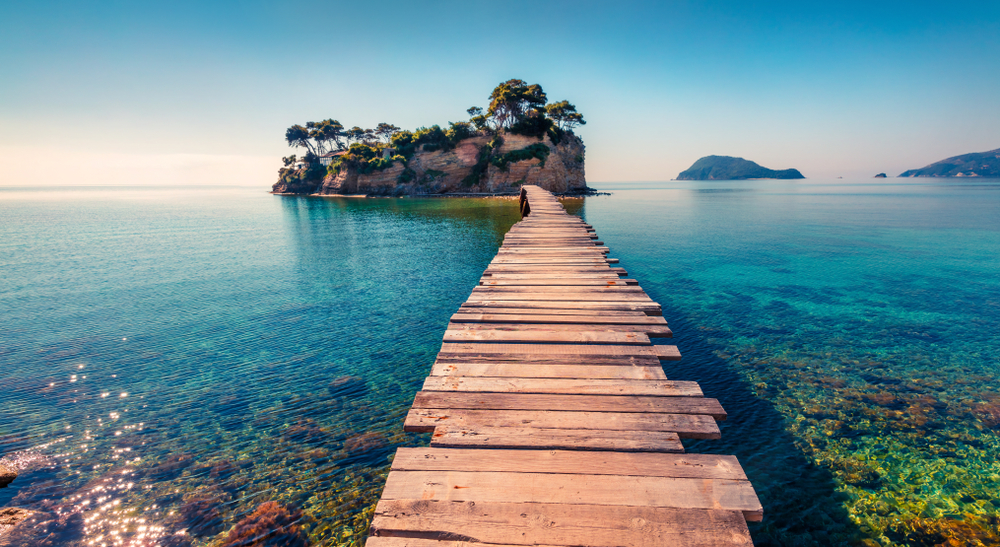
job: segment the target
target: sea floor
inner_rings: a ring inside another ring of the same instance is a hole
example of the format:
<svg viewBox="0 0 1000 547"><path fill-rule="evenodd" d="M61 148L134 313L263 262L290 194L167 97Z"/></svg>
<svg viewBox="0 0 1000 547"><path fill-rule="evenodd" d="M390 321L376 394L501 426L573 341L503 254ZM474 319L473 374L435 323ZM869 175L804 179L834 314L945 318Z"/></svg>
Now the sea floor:
<svg viewBox="0 0 1000 547"><path fill-rule="evenodd" d="M86 188L39 190L2 188L0 194L0 267L5 284L0 289L0 460L18 467L21 476L0 493L0 507L19 506L36 514L0 538L7 545L232 545L262 533L285 545L360 545L395 446L425 443L425 437L402 433L402 418L434 359L447 318L468 295L518 213L510 199L350 199L273 196L250 188ZM695 380L729 412L721 440L688 442L691 451L737 454L764 503L765 521L750 528L757 545L1000 545L1000 379L1000 182L889 181L881 185L865 181L766 181L593 185L613 195L565 201L570 212L584 216L652 297L661 303L685 359L665 367L669 378Z"/></svg>

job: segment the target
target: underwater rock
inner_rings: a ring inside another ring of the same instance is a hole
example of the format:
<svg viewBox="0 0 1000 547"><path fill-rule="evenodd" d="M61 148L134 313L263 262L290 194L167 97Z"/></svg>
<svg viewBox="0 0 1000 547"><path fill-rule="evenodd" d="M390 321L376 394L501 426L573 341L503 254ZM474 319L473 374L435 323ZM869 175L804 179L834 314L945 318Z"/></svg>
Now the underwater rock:
<svg viewBox="0 0 1000 547"><path fill-rule="evenodd" d="M341 376L332 380L328 386L328 390L331 396L336 397L359 397L364 395L367 391L367 383L364 379L354 376Z"/></svg>
<svg viewBox="0 0 1000 547"><path fill-rule="evenodd" d="M179 507L179 512L183 525L192 536L210 536L222 531L224 526L223 517L220 507L224 507L223 500L218 496L203 496L187 500Z"/></svg>
<svg viewBox="0 0 1000 547"><path fill-rule="evenodd" d="M33 512L22 524L11 529L7 533L0 537L0 545L9 545L13 546L30 545L34 547L59 547L76 543L84 537L84 519L82 514L66 505L52 508L53 512L40 512Z"/></svg>
<svg viewBox="0 0 1000 547"><path fill-rule="evenodd" d="M32 511L15 507L0 508L0 534L2 534L25 520L32 515Z"/></svg>
<svg viewBox="0 0 1000 547"><path fill-rule="evenodd" d="M241 520L234 526L220 546L221 547L260 547L271 546L304 547L308 546L308 540L298 523L302 518L301 512L288 509L273 501L269 501L259 505L253 513Z"/></svg>
<svg viewBox="0 0 1000 547"><path fill-rule="evenodd" d="M388 445L386 438L382 433L374 432L367 432L362 434L353 436L347 439L344 443L344 450L350 454L357 454L364 453L383 448Z"/></svg>
<svg viewBox="0 0 1000 547"><path fill-rule="evenodd" d="M146 477L158 481L168 481L179 477L185 469L194 463L194 459L191 454L184 453L180 454L173 454L168 456L164 462L149 469L145 474Z"/></svg>
<svg viewBox="0 0 1000 547"><path fill-rule="evenodd" d="M985 427L993 429L1000 427L1000 397L992 396L988 396L984 402L980 403L973 408L973 413Z"/></svg>
<svg viewBox="0 0 1000 547"><path fill-rule="evenodd" d="M316 422L311 419L299 419L296 423L286 428L282 433L282 437L286 442L299 443L320 443L327 440L328 434Z"/></svg>
<svg viewBox="0 0 1000 547"><path fill-rule="evenodd" d="M986 523L975 520L966 521L949 518L938 519L924 518L916 518L898 522L887 531L885 535L895 542L921 547L942 546L956 547L974 545L1000 545L1000 535Z"/></svg>
<svg viewBox="0 0 1000 547"><path fill-rule="evenodd" d="M5 487L16 479L18 475L17 470L11 466L0 463L0 487Z"/></svg>

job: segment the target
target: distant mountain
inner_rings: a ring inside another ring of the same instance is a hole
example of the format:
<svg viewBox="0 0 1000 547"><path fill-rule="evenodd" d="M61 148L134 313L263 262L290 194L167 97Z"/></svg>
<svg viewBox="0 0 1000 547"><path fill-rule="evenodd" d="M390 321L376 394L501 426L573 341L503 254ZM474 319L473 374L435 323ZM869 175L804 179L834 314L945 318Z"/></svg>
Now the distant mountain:
<svg viewBox="0 0 1000 547"><path fill-rule="evenodd" d="M754 162L741 158L715 155L704 157L698 160L688 169L677 176L677 180L734 180L757 179L804 179L803 175L796 169L776 170L767 169Z"/></svg>
<svg viewBox="0 0 1000 547"><path fill-rule="evenodd" d="M919 169L907 170L898 177L1000 177L1000 148L987 152L966 154L948 158Z"/></svg>

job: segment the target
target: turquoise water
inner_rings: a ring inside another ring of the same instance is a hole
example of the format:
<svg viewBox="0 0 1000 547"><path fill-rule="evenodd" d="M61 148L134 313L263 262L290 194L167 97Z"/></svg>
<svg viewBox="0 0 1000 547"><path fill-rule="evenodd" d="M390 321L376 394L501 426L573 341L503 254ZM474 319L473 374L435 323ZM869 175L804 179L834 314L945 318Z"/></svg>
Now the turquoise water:
<svg viewBox="0 0 1000 547"><path fill-rule="evenodd" d="M447 318L468 295L517 215L514 201L466 199L323 199L271 196L256 188L0 189L0 455L22 469L19 479L0 492L0 506L15 505L39 512L7 542L34 544L208 545L224 543L235 523L283 523L288 544L359 544L394 446L423 442L423 437L401 433L402 418L434 359ZM669 378L698 380L729 412L721 441L688 442L690 451L737 453L765 504L765 523L750 527L757 545L871 545L1000 544L1000 450L1000 336L1000 181L846 182L813 180L595 185L614 194L566 202L570 210L586 216L628 271L662 305L685 359L666 368ZM272 521L247 517L266 501L271 511Z"/></svg>

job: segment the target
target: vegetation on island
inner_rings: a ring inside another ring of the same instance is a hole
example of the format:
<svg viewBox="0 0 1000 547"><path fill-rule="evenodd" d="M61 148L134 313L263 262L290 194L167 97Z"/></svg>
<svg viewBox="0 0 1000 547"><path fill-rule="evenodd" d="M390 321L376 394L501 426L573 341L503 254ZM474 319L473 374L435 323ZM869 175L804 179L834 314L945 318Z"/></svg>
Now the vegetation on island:
<svg viewBox="0 0 1000 547"><path fill-rule="evenodd" d="M514 78L498 85L489 96L487 109L475 106L467 109L468 121L449 122L447 129L435 125L410 131L389 123L379 123L373 130L355 126L349 129L336 119L293 125L286 130L285 139L290 147L306 149L302 158L294 155L283 158L284 166L279 172L282 183L319 183L326 176L349 168L363 174L386 169L398 163L404 167L398 181L405 184L413 179L415 173L405 165L417 151L446 151L455 148L463 140L478 136L493 137L480 149L479 158L472 174L463 181L463 186L473 186L485 175L490 164L505 172L511 163L537 158L543 166L549 153L549 147L539 142L521 150L498 154L505 133L536 137L540 140L547 136L556 145L577 127L587 123L574 105L565 100L550 103L541 86Z"/></svg>
<svg viewBox="0 0 1000 547"><path fill-rule="evenodd" d="M1000 148L987 152L966 154L952 157L936 162L919 169L908 170L900 174L899 177L995 177L1000 178Z"/></svg>
<svg viewBox="0 0 1000 547"><path fill-rule="evenodd" d="M677 180L736 180L759 179L801 179L805 177L796 169L774 170L765 168L754 162L741 158L725 156L706 156L698 160L688 169L682 172L677 176Z"/></svg>

